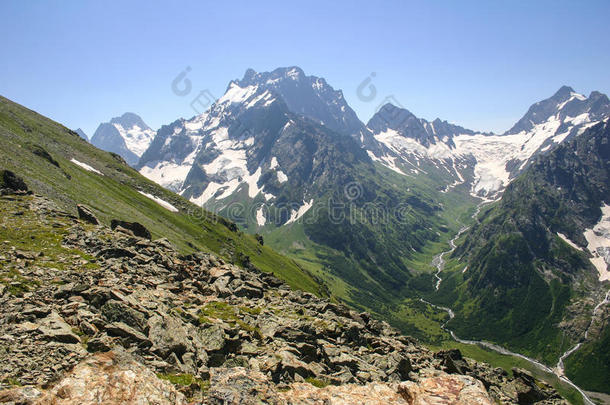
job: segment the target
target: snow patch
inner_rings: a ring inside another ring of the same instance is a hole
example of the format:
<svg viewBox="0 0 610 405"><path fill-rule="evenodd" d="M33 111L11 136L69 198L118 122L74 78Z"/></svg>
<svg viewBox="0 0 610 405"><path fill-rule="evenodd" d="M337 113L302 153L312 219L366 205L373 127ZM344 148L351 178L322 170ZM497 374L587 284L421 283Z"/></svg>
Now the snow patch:
<svg viewBox="0 0 610 405"><path fill-rule="evenodd" d="M284 171L279 170L277 172L277 177L279 182L282 183L286 182L288 179L287 175L283 172Z"/></svg>
<svg viewBox="0 0 610 405"><path fill-rule="evenodd" d="M102 175L104 174L91 166L85 163L79 161L74 158L72 158L71 161L73 163L88 171L96 173L100 175Z"/></svg>
<svg viewBox="0 0 610 405"><path fill-rule="evenodd" d="M191 168L192 164L185 162L182 164L166 161L162 162L157 162L152 166L145 166L140 169L140 173L151 180L164 187L173 191L179 191L182 187L182 185Z"/></svg>
<svg viewBox="0 0 610 405"><path fill-rule="evenodd" d="M256 86L248 86L244 88L241 87L235 83L231 82L230 86L226 93L218 100L218 104L222 104L227 103L231 104L243 102L252 96L256 91L258 87Z"/></svg>
<svg viewBox="0 0 610 405"><path fill-rule="evenodd" d="M563 234L558 232L557 234L562 240L575 249L582 251L583 249L570 240Z"/></svg>
<svg viewBox="0 0 610 405"><path fill-rule="evenodd" d="M124 128L120 123L113 123L112 125L116 128L120 135L123 139L127 148L128 149L139 157L148 149L156 133L153 129L143 129L136 125L129 128Z"/></svg>
<svg viewBox="0 0 610 405"><path fill-rule="evenodd" d="M313 199L312 199L308 202L303 201L303 205L297 210L292 210L291 216L285 224L287 225L296 221L304 215L313 205Z"/></svg>
<svg viewBox="0 0 610 405"><path fill-rule="evenodd" d="M172 212L178 212L179 210L171 204L168 202L162 199L150 194L141 191L137 191L141 194L154 201L161 206Z"/></svg>
<svg viewBox="0 0 610 405"><path fill-rule="evenodd" d="M256 219L258 226L264 226L266 223L266 218L264 215L263 208L262 206L257 210L256 215Z"/></svg>
<svg viewBox="0 0 610 405"><path fill-rule="evenodd" d="M599 280L601 281L610 280L610 271L607 269L610 264L610 205L604 204L601 208L602 212L602 216L597 224L595 224L592 228L585 231L584 235L588 243L587 249L594 256L590 260L599 272Z"/></svg>

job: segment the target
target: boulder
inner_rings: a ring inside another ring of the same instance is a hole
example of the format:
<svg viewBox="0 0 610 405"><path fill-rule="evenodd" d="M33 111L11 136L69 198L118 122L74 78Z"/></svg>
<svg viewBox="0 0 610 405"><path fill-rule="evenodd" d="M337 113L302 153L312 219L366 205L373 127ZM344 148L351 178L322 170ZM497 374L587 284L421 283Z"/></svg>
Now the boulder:
<svg viewBox="0 0 610 405"><path fill-rule="evenodd" d="M454 374L466 374L470 369L468 365L462 356L461 352L457 349L453 349L445 351L441 351L435 354L435 357L441 359L441 363L447 373Z"/></svg>
<svg viewBox="0 0 610 405"><path fill-rule="evenodd" d="M149 230L141 224L137 222L130 222L114 219L111 222L111 229L115 230L118 227L131 231L136 237L140 237L146 239L151 240L152 236Z"/></svg>
<svg viewBox="0 0 610 405"><path fill-rule="evenodd" d="M83 205L79 204L77 206L78 215L81 220L88 223L95 225L99 225L99 222L97 218L89 208Z"/></svg>
<svg viewBox="0 0 610 405"><path fill-rule="evenodd" d="M528 371L517 368L513 368L512 371L515 379L513 385L516 391L518 402L520 404L531 404L545 399L547 396L536 383L535 379Z"/></svg>
<svg viewBox="0 0 610 405"><path fill-rule="evenodd" d="M40 321L38 329L46 339L62 343L80 343L80 339L72 330L71 326L65 322L63 318L56 312L50 312L52 313Z"/></svg>
<svg viewBox="0 0 610 405"><path fill-rule="evenodd" d="M279 403L290 404L319 404L348 405L355 404L378 405L405 405L409 404L397 390L394 385L382 383L375 383L363 385L347 384L339 386L329 386L322 388L317 388L313 385L308 383L297 383L291 385L289 390L278 394Z"/></svg>
<svg viewBox="0 0 610 405"><path fill-rule="evenodd" d="M432 377L421 379L417 383L409 381L399 384L398 391L409 405L470 405L474 404L481 405L492 405L492 401L481 382L469 376L455 375L441 375L443 376Z"/></svg>
<svg viewBox="0 0 610 405"><path fill-rule="evenodd" d="M72 405L118 404L186 405L187 402L183 394L177 391L172 384L157 377L154 372L134 360L130 355L123 351L113 351L105 353L99 353L79 364L67 375L34 403L38 405L51 405L55 404Z"/></svg>
<svg viewBox="0 0 610 405"><path fill-rule="evenodd" d="M262 403L277 404L282 404L287 402L277 401L278 394L269 380L265 375L259 372L250 370L240 367L232 368L214 368L210 370L211 378L211 386L209 391L207 400L210 405L257 405Z"/></svg>
<svg viewBox="0 0 610 405"><path fill-rule="evenodd" d="M163 316L155 315L148 320L148 336L153 345L152 351L159 354L163 359L173 353L180 357L188 351L193 352L193 347L189 338L189 331L185 328L180 320L170 316Z"/></svg>
<svg viewBox="0 0 610 405"><path fill-rule="evenodd" d="M105 330L107 334L111 336L115 336L123 338L127 342L131 342L146 347L150 347L151 343L145 335L126 324L122 322L114 322L106 325Z"/></svg>
<svg viewBox="0 0 610 405"><path fill-rule="evenodd" d="M4 189L8 191L17 192L28 192L28 187L22 178L19 177L12 172L8 170L2 170L0 173L0 189Z"/></svg>

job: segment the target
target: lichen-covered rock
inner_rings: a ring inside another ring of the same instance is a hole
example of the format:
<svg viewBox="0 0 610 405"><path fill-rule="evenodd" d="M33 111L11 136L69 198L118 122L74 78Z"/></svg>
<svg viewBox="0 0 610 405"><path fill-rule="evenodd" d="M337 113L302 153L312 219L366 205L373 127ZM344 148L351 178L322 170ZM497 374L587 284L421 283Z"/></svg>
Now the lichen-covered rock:
<svg viewBox="0 0 610 405"><path fill-rule="evenodd" d="M460 375L441 375L443 376L431 377L422 379L417 382L404 382L399 385L398 390L409 405L491 405L492 401L481 382L471 377Z"/></svg>
<svg viewBox="0 0 610 405"><path fill-rule="evenodd" d="M149 369L137 362L127 353L120 351L114 351L95 355L78 365L51 389L30 403L37 405L53 405L58 404L67 405L122 404L145 405L149 404L162 405L178 405L187 403L183 394L179 392L168 382L160 379Z"/></svg>

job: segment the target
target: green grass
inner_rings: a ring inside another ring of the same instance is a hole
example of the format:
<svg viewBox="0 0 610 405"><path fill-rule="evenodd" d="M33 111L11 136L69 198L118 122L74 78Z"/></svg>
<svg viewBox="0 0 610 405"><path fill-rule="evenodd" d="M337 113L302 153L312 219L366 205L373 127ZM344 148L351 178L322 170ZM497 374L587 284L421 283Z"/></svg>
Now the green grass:
<svg viewBox="0 0 610 405"><path fill-rule="evenodd" d="M169 382L174 385L186 387L190 386L194 384L198 386L203 395L207 393L210 387L210 381L199 378L190 374L166 374L160 373L156 375L158 378Z"/></svg>
<svg viewBox="0 0 610 405"><path fill-rule="evenodd" d="M213 301L201 307L198 312L198 319L200 324L211 323L213 319L218 319L223 321L234 327L238 327L243 330L254 332L259 336L262 336L258 328L244 321L242 318L246 315L250 316L257 315L263 310L259 308L252 308L240 306L234 306L222 301Z"/></svg>
<svg viewBox="0 0 610 405"><path fill-rule="evenodd" d="M309 377L305 379L306 382L318 388L322 388L326 387L331 384L330 383L329 381L318 379L311 377Z"/></svg>
<svg viewBox="0 0 610 405"><path fill-rule="evenodd" d="M64 217L57 217L51 222L41 220L35 212L31 211L29 207L32 196L15 197L0 197L0 255L6 256L13 250L24 253L30 259L18 259L20 263L8 260L4 262L0 261L0 283L5 285L9 293L16 296L22 296L25 292L35 291L41 284L39 280L23 276L19 271L18 264L31 267L35 266L62 271L78 260L82 261L81 269L86 270L98 267L94 257L75 249L70 249L62 246L61 242L71 224L71 220Z"/></svg>

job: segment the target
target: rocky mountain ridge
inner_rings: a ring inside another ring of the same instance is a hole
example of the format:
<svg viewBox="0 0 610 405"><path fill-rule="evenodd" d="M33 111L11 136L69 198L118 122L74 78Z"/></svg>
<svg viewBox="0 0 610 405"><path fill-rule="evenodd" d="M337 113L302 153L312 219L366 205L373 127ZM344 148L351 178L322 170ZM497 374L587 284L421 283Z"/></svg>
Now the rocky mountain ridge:
<svg viewBox="0 0 610 405"><path fill-rule="evenodd" d="M384 106L371 119L368 124L375 140L382 145L375 151L368 152L373 159L399 173L406 175L429 176L434 172L441 172L447 180L445 192L452 188L464 184L474 196L497 199L506 186L521 173L538 156L552 151L556 146L581 134L588 128L610 116L610 101L606 95L593 91L589 97L576 93L571 87L563 86L553 96L532 105L524 116L512 128L502 135L479 133L439 120L431 122L418 118L407 110L389 105Z"/></svg>

